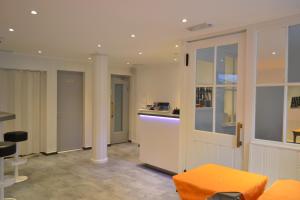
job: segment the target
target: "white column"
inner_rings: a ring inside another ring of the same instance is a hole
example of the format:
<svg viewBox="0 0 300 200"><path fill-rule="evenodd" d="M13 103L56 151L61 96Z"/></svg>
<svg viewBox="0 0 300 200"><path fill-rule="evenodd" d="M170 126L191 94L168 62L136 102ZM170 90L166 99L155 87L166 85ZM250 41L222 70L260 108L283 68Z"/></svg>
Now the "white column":
<svg viewBox="0 0 300 200"><path fill-rule="evenodd" d="M107 141L108 131L110 130L109 125L109 93L108 80L109 76L108 65L108 59L106 55L98 55L98 54L94 56L93 77L93 144L92 149L93 153L92 156L92 160L97 163L103 163L108 160L107 155Z"/></svg>

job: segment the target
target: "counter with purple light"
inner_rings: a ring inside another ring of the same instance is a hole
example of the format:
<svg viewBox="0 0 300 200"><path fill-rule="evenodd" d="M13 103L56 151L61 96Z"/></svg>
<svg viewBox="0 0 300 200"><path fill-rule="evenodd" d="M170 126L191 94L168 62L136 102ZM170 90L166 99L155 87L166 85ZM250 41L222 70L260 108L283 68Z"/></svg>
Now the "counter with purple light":
<svg viewBox="0 0 300 200"><path fill-rule="evenodd" d="M140 161L144 163L172 172L177 173L178 171L178 165L179 143L179 132L180 120L179 115L173 114L167 111L155 111L143 109L140 109L138 113L137 130L139 136L140 148Z"/></svg>

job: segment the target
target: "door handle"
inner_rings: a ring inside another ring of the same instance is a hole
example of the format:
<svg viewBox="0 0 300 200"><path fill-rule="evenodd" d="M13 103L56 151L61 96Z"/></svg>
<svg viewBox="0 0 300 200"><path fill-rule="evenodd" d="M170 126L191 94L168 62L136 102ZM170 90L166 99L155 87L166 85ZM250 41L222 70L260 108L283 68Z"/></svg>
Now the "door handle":
<svg viewBox="0 0 300 200"><path fill-rule="evenodd" d="M242 123L238 122L237 125L237 134L236 138L237 142L236 140L237 149L238 148L242 146L241 135L241 130L243 127Z"/></svg>

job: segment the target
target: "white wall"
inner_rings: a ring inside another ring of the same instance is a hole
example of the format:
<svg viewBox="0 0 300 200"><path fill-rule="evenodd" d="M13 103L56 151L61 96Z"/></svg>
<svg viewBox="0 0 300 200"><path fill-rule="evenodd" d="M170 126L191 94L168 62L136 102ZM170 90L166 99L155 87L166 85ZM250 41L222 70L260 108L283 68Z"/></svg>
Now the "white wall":
<svg viewBox="0 0 300 200"><path fill-rule="evenodd" d="M170 102L172 108L180 106L180 81L179 64L174 63L174 64L159 66L135 66L135 100L134 98L135 104L135 110L132 116L135 118L135 122L138 122L137 115L138 109L148 104L153 104L153 102L161 101L166 102ZM132 141L139 143L139 137L134 130L131 137Z"/></svg>
<svg viewBox="0 0 300 200"><path fill-rule="evenodd" d="M55 58L51 58L42 56L36 56L21 54L10 53L6 53L0 52L0 68L13 69L29 70L42 71L46 71L47 75L47 101L46 108L47 112L46 117L47 117L46 134L46 146L42 149L47 153L57 152L57 70L65 70L85 72L85 84L84 126L84 146L87 147L91 146L92 138L92 102L91 96L92 94L91 90L92 86L91 73L91 69L90 64L86 62L70 61Z"/></svg>

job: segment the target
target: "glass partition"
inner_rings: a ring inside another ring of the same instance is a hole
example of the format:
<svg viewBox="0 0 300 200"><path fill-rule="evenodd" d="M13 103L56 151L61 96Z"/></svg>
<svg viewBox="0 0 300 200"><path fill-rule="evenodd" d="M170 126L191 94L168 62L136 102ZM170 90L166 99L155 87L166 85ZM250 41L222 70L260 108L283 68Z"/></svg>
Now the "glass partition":
<svg viewBox="0 0 300 200"><path fill-rule="evenodd" d="M291 143L300 144L300 25L293 25L286 28L283 26L271 27L258 31L258 49L256 77L256 106L255 129L255 138L259 139Z"/></svg>
<svg viewBox="0 0 300 200"><path fill-rule="evenodd" d="M288 82L293 83L298 82L299 84L300 80L300 35L300 25L289 26L289 39L288 46L289 44L288 53Z"/></svg>
<svg viewBox="0 0 300 200"><path fill-rule="evenodd" d="M286 139L288 143L300 143L300 86L289 86L288 88L288 92L287 111L287 127L286 131L287 133L287 137Z"/></svg>
<svg viewBox="0 0 300 200"><path fill-rule="evenodd" d="M275 141L282 141L283 121L283 114L284 92L284 87L281 86L277 87L258 87L256 91L256 115L255 119L256 124L255 131L255 137L258 139L270 140Z"/></svg>
<svg viewBox="0 0 300 200"><path fill-rule="evenodd" d="M257 65L257 84L271 84L284 83L285 77L285 62L286 30L281 27L274 27L270 28L267 28L258 32L258 41L257 46L258 44Z"/></svg>

